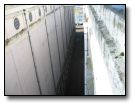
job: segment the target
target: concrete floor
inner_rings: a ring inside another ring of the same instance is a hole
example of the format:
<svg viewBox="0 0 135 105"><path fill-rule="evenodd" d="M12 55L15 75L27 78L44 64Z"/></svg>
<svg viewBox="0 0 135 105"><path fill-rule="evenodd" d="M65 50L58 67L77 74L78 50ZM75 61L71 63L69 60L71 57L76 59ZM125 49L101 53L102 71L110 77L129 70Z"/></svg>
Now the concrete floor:
<svg viewBox="0 0 135 105"><path fill-rule="evenodd" d="M84 33L82 32L76 32L75 34L74 45L71 64L69 75L69 82L67 86L67 89L65 95L84 95Z"/></svg>

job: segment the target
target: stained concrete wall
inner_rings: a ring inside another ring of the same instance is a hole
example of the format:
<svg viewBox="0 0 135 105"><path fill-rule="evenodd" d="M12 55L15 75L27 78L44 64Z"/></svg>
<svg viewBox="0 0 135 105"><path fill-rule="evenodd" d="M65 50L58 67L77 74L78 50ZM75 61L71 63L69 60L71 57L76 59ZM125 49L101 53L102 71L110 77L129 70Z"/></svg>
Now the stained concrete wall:
<svg viewBox="0 0 135 105"><path fill-rule="evenodd" d="M6 8L5 19L5 94L8 95L54 95L57 93L61 94L64 90L60 86L60 80L62 85L63 82L65 82L61 80L62 72L65 60L65 58L67 51L67 47L69 43L65 43L67 36L69 41L72 32L66 31L69 30L73 30L74 26L73 25L75 24L69 24L69 23L74 21L70 14L73 13L73 8L72 6L50 5L35 5L17 6L19 7L13 6L8 6L7 4ZM57 89L60 87L62 89ZM68 11L69 12L64 12L64 11Z"/></svg>
<svg viewBox="0 0 135 105"><path fill-rule="evenodd" d="M103 5L91 5L93 6L88 6L86 15L88 19L88 33L90 37L89 39L92 43L93 39L91 37L94 35L99 45L100 49L101 52L104 59L104 60L108 73L109 80L112 92L112 94L119 95L124 95L125 93L125 21L124 17L120 16L121 15L117 13ZM91 43L90 44L90 48L92 48ZM96 56L96 52L95 54L91 56ZM99 64L95 64L97 67L98 65ZM94 48L97 48L96 46L96 44ZM94 67L94 63L93 65ZM94 79L93 81L95 81Z"/></svg>

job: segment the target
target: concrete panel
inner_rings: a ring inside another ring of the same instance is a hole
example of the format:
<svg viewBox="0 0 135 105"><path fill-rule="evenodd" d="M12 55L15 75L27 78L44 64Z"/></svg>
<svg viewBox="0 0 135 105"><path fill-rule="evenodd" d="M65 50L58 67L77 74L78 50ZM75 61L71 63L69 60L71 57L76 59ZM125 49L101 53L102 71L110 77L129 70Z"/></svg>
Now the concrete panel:
<svg viewBox="0 0 135 105"><path fill-rule="evenodd" d="M67 44L66 31L65 25L64 12L64 7L62 7L61 10L61 16L62 28L63 34L63 38L64 44L63 42L64 46L64 52L66 56L67 48Z"/></svg>
<svg viewBox="0 0 135 105"><path fill-rule="evenodd" d="M70 8L72 7L69 7L68 10L69 21L68 25L69 29L69 40L70 42L71 30L71 17L70 10L71 12Z"/></svg>
<svg viewBox="0 0 135 105"><path fill-rule="evenodd" d="M56 30L55 26L54 13L50 13L52 14L47 15L46 20L47 28L49 43L50 50L52 61L54 75L56 85L57 84L60 76L60 64L59 60L58 47L57 43Z"/></svg>
<svg viewBox="0 0 135 105"><path fill-rule="evenodd" d="M70 39L71 31L71 19L70 8L72 7L69 7L68 11L69 9L68 13L69 12L68 16L69 14L69 37Z"/></svg>
<svg viewBox="0 0 135 105"><path fill-rule="evenodd" d="M15 43L12 47L12 49L14 60L16 67L16 68L18 72L19 79L22 87L23 93L25 95L37 95L39 94L39 90L36 76L35 71L35 70L34 66L31 52L30 47L29 41L27 37L26 36L23 40L23 38L19 41Z"/></svg>
<svg viewBox="0 0 135 105"><path fill-rule="evenodd" d="M55 89L54 87L53 78L51 64L49 52L48 43L47 37L45 24L45 20L43 19L37 23L33 26L29 28L31 38L29 39L31 39L33 54L34 52L34 57L37 69L39 81L41 89L43 95L54 95L55 93L54 89Z"/></svg>
<svg viewBox="0 0 135 105"><path fill-rule="evenodd" d="M63 46L64 48L63 43L63 38L62 31L61 22L60 13L60 9L58 9L55 13L56 25L57 31L58 43L59 47L60 57L61 65L65 64L64 63L64 51Z"/></svg>
<svg viewBox="0 0 135 105"><path fill-rule="evenodd" d="M8 52L6 48L5 55L6 55L5 58L5 95L21 95L22 93L21 87L19 81L17 72L14 62L11 51L10 52L8 48Z"/></svg>
<svg viewBox="0 0 135 105"><path fill-rule="evenodd" d="M70 7L65 6L64 9L65 22L66 30L67 43L67 45L68 47L70 35L69 30L69 22L70 24L69 15L69 9L68 8Z"/></svg>
<svg viewBox="0 0 135 105"><path fill-rule="evenodd" d="M72 7L72 32L75 24L74 19L74 7Z"/></svg>

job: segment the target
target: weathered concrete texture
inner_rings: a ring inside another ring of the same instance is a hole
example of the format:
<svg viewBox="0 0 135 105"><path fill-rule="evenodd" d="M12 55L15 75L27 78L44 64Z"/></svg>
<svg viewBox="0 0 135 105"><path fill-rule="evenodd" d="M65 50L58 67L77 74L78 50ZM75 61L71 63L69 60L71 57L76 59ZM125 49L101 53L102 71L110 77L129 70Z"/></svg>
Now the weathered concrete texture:
<svg viewBox="0 0 135 105"><path fill-rule="evenodd" d="M85 76L86 82L85 86L86 84L85 88L86 86L85 91L85 95L94 95L94 79L93 74L93 70L92 66L93 68L92 63L92 58L91 57L87 57L87 61L86 64L87 62L87 67L85 73L86 71L86 76L85 74L86 78Z"/></svg>
<svg viewBox="0 0 135 105"><path fill-rule="evenodd" d="M114 95L115 94L125 94L125 20L112 12L112 11L105 7L101 5L102 6L97 5L99 6L92 6L90 7L92 20L94 21L92 25L93 25L94 28L92 29L93 34L96 35L97 38L101 49L103 54L106 65L108 69L109 74L112 85ZM115 21L114 26L111 24ZM120 24L120 26L119 26L115 24Z"/></svg>
<svg viewBox="0 0 135 105"><path fill-rule="evenodd" d="M90 35L88 28L88 24L86 23L83 24L84 30L84 66L85 64L84 68L85 72L84 70L85 74L85 81L84 79L85 83L85 86L84 84L85 90L85 95L94 95L94 83L93 70L92 57L91 52L91 48L89 44L90 44L90 37L89 33Z"/></svg>

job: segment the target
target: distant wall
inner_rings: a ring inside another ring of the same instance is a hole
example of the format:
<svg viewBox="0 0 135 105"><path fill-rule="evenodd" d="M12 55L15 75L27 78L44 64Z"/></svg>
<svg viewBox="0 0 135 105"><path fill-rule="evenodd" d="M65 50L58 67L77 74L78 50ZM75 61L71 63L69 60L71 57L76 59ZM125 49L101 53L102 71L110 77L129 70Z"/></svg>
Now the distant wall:
<svg viewBox="0 0 135 105"><path fill-rule="evenodd" d="M111 86L114 94L118 95L125 94L125 21L124 17L121 17L121 16L110 9L105 7L104 5L91 5L93 6L88 6L89 10L88 14L87 12L87 17L89 17L89 34L90 36L95 35L101 50L106 66L108 70L108 74L110 79ZM92 40L91 38L90 40ZM95 47L96 49L96 46Z"/></svg>
<svg viewBox="0 0 135 105"><path fill-rule="evenodd" d="M5 94L8 95L54 95L57 93L62 94L63 92L61 85L58 86L59 82L64 83L65 81L61 78L63 71L62 72L67 52L67 50L74 26L74 19L73 8L72 6L50 5L38 5L14 6L8 6L7 4L5 15Z"/></svg>
<svg viewBox="0 0 135 105"><path fill-rule="evenodd" d="M84 20L83 7L84 6L75 6L74 13L75 11L75 24L78 25L76 24L80 25L78 24L83 24Z"/></svg>

